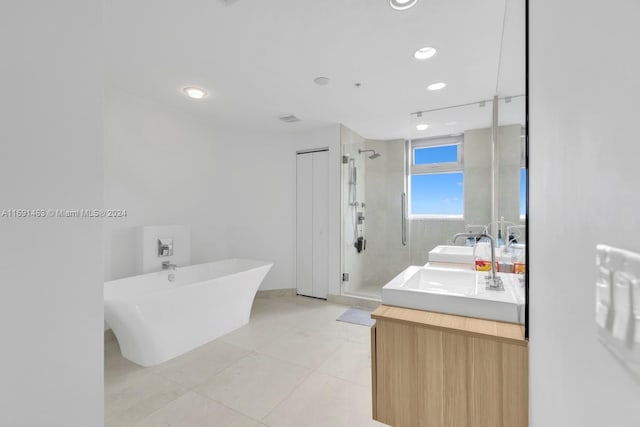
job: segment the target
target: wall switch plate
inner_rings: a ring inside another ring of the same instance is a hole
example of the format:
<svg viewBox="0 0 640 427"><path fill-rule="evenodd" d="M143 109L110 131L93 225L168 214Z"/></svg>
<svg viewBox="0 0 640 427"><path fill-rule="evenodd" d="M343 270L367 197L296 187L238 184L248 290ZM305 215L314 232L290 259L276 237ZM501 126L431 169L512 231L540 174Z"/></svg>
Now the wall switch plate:
<svg viewBox="0 0 640 427"><path fill-rule="evenodd" d="M602 244L596 246L595 313L595 321L598 328L599 339L625 366L640 378L640 254Z"/></svg>

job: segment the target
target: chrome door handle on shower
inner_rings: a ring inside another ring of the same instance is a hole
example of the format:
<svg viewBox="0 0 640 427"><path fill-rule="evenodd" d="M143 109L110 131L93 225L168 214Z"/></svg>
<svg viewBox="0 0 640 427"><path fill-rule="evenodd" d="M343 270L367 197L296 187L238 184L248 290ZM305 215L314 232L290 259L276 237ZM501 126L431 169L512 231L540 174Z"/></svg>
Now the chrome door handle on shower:
<svg viewBox="0 0 640 427"><path fill-rule="evenodd" d="M401 207L402 225L401 223L402 229L402 234L401 238L403 247L404 246L406 246L407 242L406 233L407 229L406 218L406 193L402 191L401 196Z"/></svg>

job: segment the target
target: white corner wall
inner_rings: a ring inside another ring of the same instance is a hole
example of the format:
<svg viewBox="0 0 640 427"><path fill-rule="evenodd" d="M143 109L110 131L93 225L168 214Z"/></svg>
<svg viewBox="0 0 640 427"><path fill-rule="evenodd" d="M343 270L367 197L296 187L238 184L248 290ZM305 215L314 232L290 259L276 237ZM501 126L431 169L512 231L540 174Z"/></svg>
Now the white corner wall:
<svg viewBox="0 0 640 427"><path fill-rule="evenodd" d="M229 193L233 186L227 174L225 145L229 139L226 134L195 117L108 86L105 93L104 192L105 206L112 209L127 209L126 218L105 219L103 243L104 247L105 281L141 274L138 232L140 226L190 225L191 229L191 262L195 264L225 258L230 255L227 248L227 218L230 210ZM158 257L158 270L162 260Z"/></svg>
<svg viewBox="0 0 640 427"><path fill-rule="evenodd" d="M230 134L227 142L227 156L225 160L225 174L219 177L230 190L227 198L221 202L226 213L225 225L228 233L228 249L231 257L242 257L272 261L274 265L261 285L260 290L292 288L294 275L293 250L295 239L295 157L291 153L292 148L290 136L286 134L250 133L237 130Z"/></svg>
<svg viewBox="0 0 640 427"><path fill-rule="evenodd" d="M0 216L0 248L2 296L0 300L0 334L2 345L0 356L0 425L16 427L82 427L103 425L103 322L101 223L99 219L79 218L10 218ZM2 151L0 158L0 209L102 209L102 1L77 1L0 2L0 50L2 54L0 69L0 137Z"/></svg>
<svg viewBox="0 0 640 427"><path fill-rule="evenodd" d="M260 133L250 134L237 130L229 134L225 164L226 172L222 177L231 190L225 204L227 212L225 225L228 231L228 250L231 256L247 257L274 261L274 266L261 285L260 290L296 288L295 279L296 151L329 146L329 192L330 204L329 243L330 249L329 294L340 295L340 125L331 125L320 129L287 133Z"/></svg>
<svg viewBox="0 0 640 427"><path fill-rule="evenodd" d="M640 91L640 57L636 54L640 37L640 3L634 0L615 0L604 2L537 0L530 3L530 260L530 372L531 426L536 427L637 427L640 422L640 383L598 342L594 317L595 245L604 243L639 252L640 206L638 123Z"/></svg>
<svg viewBox="0 0 640 427"><path fill-rule="evenodd" d="M274 266L261 285L260 290L295 288L295 150L328 146L330 150L330 210L336 214L331 217L330 230L331 264L329 293L340 294L340 125L333 125L317 130L291 133L288 129L276 133L251 132L238 128L228 128L211 120L205 123L202 119L108 86L105 93L104 201L106 207L127 210L126 218L105 220L103 237L104 245L105 281L139 274L136 234L137 226L187 224L191 226L191 258L194 263L230 257L244 257L274 261Z"/></svg>

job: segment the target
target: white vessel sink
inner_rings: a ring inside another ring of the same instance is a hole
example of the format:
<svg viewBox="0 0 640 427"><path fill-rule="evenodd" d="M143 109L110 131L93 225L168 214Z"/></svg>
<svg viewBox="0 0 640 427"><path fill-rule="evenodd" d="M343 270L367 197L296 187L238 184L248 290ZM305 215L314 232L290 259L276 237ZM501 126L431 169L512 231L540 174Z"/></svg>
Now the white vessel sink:
<svg viewBox="0 0 640 427"><path fill-rule="evenodd" d="M473 264L475 260L474 261L473 247L468 246L438 245L429 252L428 257L429 262L459 263L460 264ZM496 261L501 262L512 262L512 253L503 253L503 248L497 248L495 251Z"/></svg>
<svg viewBox="0 0 640 427"><path fill-rule="evenodd" d="M498 273L504 284L504 290L492 290L486 288L485 278L488 272L478 272L464 269L410 266L382 288L382 304L474 317L516 323L524 323L524 290L516 274Z"/></svg>
<svg viewBox="0 0 640 427"><path fill-rule="evenodd" d="M459 246L439 245L430 251L428 256L429 262L465 263L474 263L473 247L467 246Z"/></svg>

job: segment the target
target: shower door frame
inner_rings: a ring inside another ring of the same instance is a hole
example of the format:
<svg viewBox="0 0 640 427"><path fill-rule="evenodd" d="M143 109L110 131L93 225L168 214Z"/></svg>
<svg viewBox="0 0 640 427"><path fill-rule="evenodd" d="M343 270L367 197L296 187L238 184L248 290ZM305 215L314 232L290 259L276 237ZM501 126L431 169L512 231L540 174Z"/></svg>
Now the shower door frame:
<svg viewBox="0 0 640 427"><path fill-rule="evenodd" d="M379 295L375 296L370 293L362 293L357 290L349 289L349 282L353 277L345 261L345 250L347 234L349 234L345 228L345 216L352 213L347 213L347 209L352 209L350 202L350 183L345 181L349 179L350 169L350 165L349 161L355 157L345 155L345 148L352 145L357 147L358 143L341 145L341 154L342 164L340 180L341 184L341 212L340 241L341 239L340 268L341 273L340 282L340 295L342 296L381 302L381 289L386 283L380 284L380 291ZM400 213L400 222L394 226L399 228L397 239L398 244L404 247L409 247L405 268L411 264L410 237L410 224L408 216L408 179L407 175L409 158L407 150L410 145L410 140L402 139L404 140L396 140L384 141L391 143L402 143L402 187L397 194L397 208ZM356 183L360 180L364 181L364 176L361 178L356 177ZM375 161L375 159L365 159L365 162L371 161ZM398 274L403 270L399 270L393 274ZM370 142L378 143L382 141L372 141ZM382 158L386 155L382 153ZM368 148L365 144L364 148Z"/></svg>

